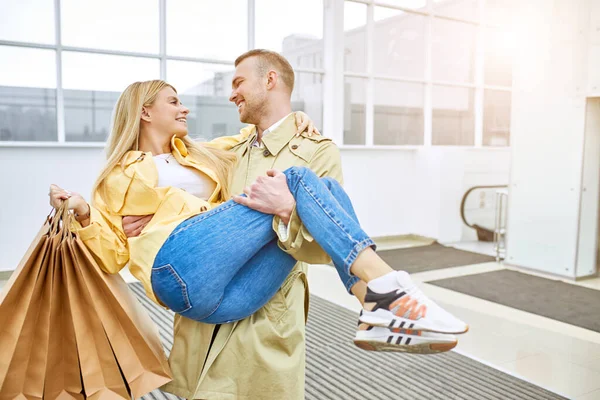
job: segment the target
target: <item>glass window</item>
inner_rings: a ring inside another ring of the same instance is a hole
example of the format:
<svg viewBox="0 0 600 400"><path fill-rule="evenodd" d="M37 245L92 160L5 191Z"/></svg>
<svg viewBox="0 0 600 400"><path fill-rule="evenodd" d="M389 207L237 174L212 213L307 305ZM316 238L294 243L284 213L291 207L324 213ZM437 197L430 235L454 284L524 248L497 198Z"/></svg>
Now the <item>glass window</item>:
<svg viewBox="0 0 600 400"><path fill-rule="evenodd" d="M63 87L68 89L114 91L121 92L130 84L136 81L141 81L160 78L160 67L158 59L110 55L95 54L74 52L62 52L63 68Z"/></svg>
<svg viewBox="0 0 600 400"><path fill-rule="evenodd" d="M344 144L351 145L365 145L366 121L366 106L365 104L367 80L362 78L346 77L344 88Z"/></svg>
<svg viewBox="0 0 600 400"><path fill-rule="evenodd" d="M0 85L5 86L10 86L40 88L56 88L56 54L54 50L36 49L7 46L0 46Z"/></svg>
<svg viewBox="0 0 600 400"><path fill-rule="evenodd" d="M433 116L432 125L432 145L453 145L472 146L474 143L474 89L434 85L432 93Z"/></svg>
<svg viewBox="0 0 600 400"><path fill-rule="evenodd" d="M512 70L513 54L515 47L515 38L509 31L489 28L485 30L484 69L484 78L485 84L499 86L512 86Z"/></svg>
<svg viewBox="0 0 600 400"><path fill-rule="evenodd" d="M402 7L404 8L420 10L424 11L426 8L427 0L378 0L379 3Z"/></svg>
<svg viewBox="0 0 600 400"><path fill-rule="evenodd" d="M434 80L443 81L465 83L474 83L475 46L476 28L469 24L439 19L435 18L433 24L432 63L432 75Z"/></svg>
<svg viewBox="0 0 600 400"><path fill-rule="evenodd" d="M208 140L224 134L231 135L238 133L240 128L246 125L239 121L239 115L234 104L228 100L231 92L231 85L234 69L233 65L212 64L178 61L167 61L167 79L177 90L184 105L190 109L188 117L188 133L191 137L201 140Z"/></svg>
<svg viewBox="0 0 600 400"><path fill-rule="evenodd" d="M508 146L510 142L511 99L511 92L506 91L484 90L483 130L483 146Z"/></svg>
<svg viewBox="0 0 600 400"><path fill-rule="evenodd" d="M155 59L70 52L63 52L63 78L65 113L65 136L67 141L104 141L108 135L112 111L118 97L127 86L134 82L160 78L159 61Z"/></svg>
<svg viewBox="0 0 600 400"><path fill-rule="evenodd" d="M256 23L256 33L255 44L257 48L264 48L279 52L289 60L293 67L299 67L316 68L322 64L323 52L323 5L322 0L305 0L300 3L296 0L256 0L255 7ZM277 16L279 12L292 13L290 17L282 18ZM312 57L304 57L308 54Z"/></svg>
<svg viewBox="0 0 600 400"><path fill-rule="evenodd" d="M0 61L0 141L57 141L56 107L56 67L55 52L51 50L45 50L0 46L0 60L10 60L10 62Z"/></svg>
<svg viewBox="0 0 600 400"><path fill-rule="evenodd" d="M42 43L45 44L55 44L55 29L54 0L23 0L19 1L5 0L0 0L0 40Z"/></svg>
<svg viewBox="0 0 600 400"><path fill-rule="evenodd" d="M61 0L61 28L63 45L70 46L147 53L159 53L159 0L150 1L146 0L109 0L97 1Z"/></svg>
<svg viewBox="0 0 600 400"><path fill-rule="evenodd" d="M374 53L374 69L377 74L400 76L414 78L423 78L425 69L425 32L426 20L424 16L381 7L376 7L374 11L375 24L373 45Z"/></svg>
<svg viewBox="0 0 600 400"><path fill-rule="evenodd" d="M248 32L247 1L237 0L167 0L167 54L174 56L191 57L220 60L233 62L236 58L247 50L248 38Z"/></svg>
<svg viewBox="0 0 600 400"><path fill-rule="evenodd" d="M433 8L435 15L443 16L472 21L476 21L479 19L478 12L478 0L434 0L433 4Z"/></svg>
<svg viewBox="0 0 600 400"><path fill-rule="evenodd" d="M322 131L323 121L323 77L321 74L309 73L300 73L296 72L295 79L294 90L292 94L292 111L302 111L309 115L318 129Z"/></svg>
<svg viewBox="0 0 600 400"><path fill-rule="evenodd" d="M120 94L120 91L82 90L75 90L65 89L63 92L65 111L65 140L79 142L104 142L109 136L113 110Z"/></svg>
<svg viewBox="0 0 600 400"><path fill-rule="evenodd" d="M424 134L424 115L423 111L424 97L424 84L410 83L381 80L375 80L374 139L374 145L422 145Z"/></svg>
<svg viewBox="0 0 600 400"><path fill-rule="evenodd" d="M344 7L344 70L354 72L366 72L366 62L367 48L366 37L367 7L365 4L345 2Z"/></svg>

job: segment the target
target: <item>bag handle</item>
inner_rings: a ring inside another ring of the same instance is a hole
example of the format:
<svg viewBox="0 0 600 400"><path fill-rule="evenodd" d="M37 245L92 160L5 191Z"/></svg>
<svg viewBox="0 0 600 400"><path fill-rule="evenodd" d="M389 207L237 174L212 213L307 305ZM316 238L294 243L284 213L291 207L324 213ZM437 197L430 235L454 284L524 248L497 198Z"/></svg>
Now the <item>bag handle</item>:
<svg viewBox="0 0 600 400"><path fill-rule="evenodd" d="M49 235L52 236L58 235L60 233L63 240L71 233L71 223L72 215L69 211L68 205L68 201L64 200L58 208L52 210L49 216L50 222Z"/></svg>

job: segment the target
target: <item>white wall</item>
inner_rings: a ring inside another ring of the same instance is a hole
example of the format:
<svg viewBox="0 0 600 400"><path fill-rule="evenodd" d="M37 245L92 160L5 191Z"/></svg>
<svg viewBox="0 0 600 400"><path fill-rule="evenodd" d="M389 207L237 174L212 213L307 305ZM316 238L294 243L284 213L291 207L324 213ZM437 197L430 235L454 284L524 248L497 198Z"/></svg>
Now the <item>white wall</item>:
<svg viewBox="0 0 600 400"><path fill-rule="evenodd" d="M512 167L508 217L507 258L510 263L573 278L577 276L575 265L577 254L578 228L583 156L587 54L587 39L589 32L592 0L530 0L522 3L517 25L518 39L513 75L512 130Z"/></svg>
<svg viewBox="0 0 600 400"><path fill-rule="evenodd" d="M345 177L345 186L352 199L363 227L372 236L398 235L411 233L433 237L445 242L458 241L465 237L459 213L460 200L465 191L472 185L503 183L508 182L509 160L509 149L434 148L376 150L362 149L342 149L342 159ZM88 196L93 181L104 160L102 149L96 148L12 148L0 147L0 183L3 189L0 204L0 270L11 270L15 267L50 210L47 193L49 184L55 183Z"/></svg>
<svg viewBox="0 0 600 400"><path fill-rule="evenodd" d="M576 276L586 276L591 275L596 271L598 244L598 233L600 186L600 97L588 99L586 107L585 130L584 134L585 144L583 156L583 165L579 222L578 245L576 267Z"/></svg>

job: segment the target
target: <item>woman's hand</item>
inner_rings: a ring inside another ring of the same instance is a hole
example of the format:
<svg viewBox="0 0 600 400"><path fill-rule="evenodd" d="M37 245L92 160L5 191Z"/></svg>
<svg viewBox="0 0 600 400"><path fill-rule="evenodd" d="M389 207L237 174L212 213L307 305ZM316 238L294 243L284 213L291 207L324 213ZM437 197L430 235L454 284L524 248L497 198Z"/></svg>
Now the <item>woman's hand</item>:
<svg viewBox="0 0 600 400"><path fill-rule="evenodd" d="M296 137L300 136L304 132L308 136L317 135L321 135L317 128L315 127L313 122L309 116L305 113L301 111L294 112L295 116L297 129Z"/></svg>
<svg viewBox="0 0 600 400"><path fill-rule="evenodd" d="M63 189L56 185L52 184L49 191L50 205L56 209L60 207L64 201L68 201L68 206L69 210L73 210L77 216L83 216L88 214L90 210L87 202L80 194L73 192L68 191Z"/></svg>

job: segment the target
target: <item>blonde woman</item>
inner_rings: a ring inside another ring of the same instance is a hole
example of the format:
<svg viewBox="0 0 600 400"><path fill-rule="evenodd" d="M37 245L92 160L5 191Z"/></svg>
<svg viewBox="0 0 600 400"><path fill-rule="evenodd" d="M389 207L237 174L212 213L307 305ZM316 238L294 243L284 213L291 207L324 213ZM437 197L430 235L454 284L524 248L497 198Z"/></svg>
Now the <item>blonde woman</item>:
<svg viewBox="0 0 600 400"><path fill-rule="evenodd" d="M244 129L240 135L220 138L208 143L196 143L187 137L186 118L189 110L182 105L174 88L162 80L133 83L126 89L117 102L112 130L107 147L108 161L94 185L92 207L79 195L51 185L50 202L55 208L67 199L81 227L77 232L105 272L116 273L128 263L131 273L142 282L149 298L183 316L201 322L214 324L231 322L245 318L261 308L277 291L297 261L278 248L276 235L272 228L272 216L240 204L250 199L229 200L228 184L230 172L236 161L235 156L226 150L248 137L250 130ZM343 283L355 282L357 277L370 284L367 296L375 305L361 313L361 321L370 326L394 327L448 334L465 332L468 327L427 298L412 284L405 273L395 272L375 254L373 242L359 225L350 201L340 185L332 179L320 179L308 169L293 167L284 172L270 171L272 179L286 180L290 194L280 201L295 201L298 214L313 237L331 257ZM431 340L423 339L423 346L419 347L420 336L415 335L414 344L364 340L363 348L431 353L448 350L457 344L453 335L442 335L437 347L429 347ZM122 216L150 214L154 215L139 237L127 238L122 229ZM361 329L367 337L370 329Z"/></svg>

